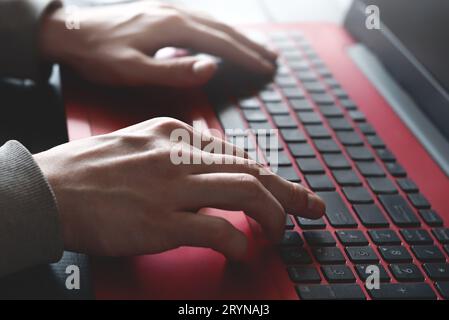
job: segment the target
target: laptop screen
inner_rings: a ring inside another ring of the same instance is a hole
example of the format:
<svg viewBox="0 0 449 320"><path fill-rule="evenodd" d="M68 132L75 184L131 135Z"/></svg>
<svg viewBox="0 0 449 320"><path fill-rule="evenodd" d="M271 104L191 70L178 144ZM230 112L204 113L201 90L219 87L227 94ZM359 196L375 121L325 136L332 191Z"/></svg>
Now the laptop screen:
<svg viewBox="0 0 449 320"><path fill-rule="evenodd" d="M414 56L434 77L449 93L449 1L435 0L370 0L365 3L379 6L381 21L402 43Z"/></svg>
<svg viewBox="0 0 449 320"><path fill-rule="evenodd" d="M383 63L389 72L412 98L422 111L449 142L449 92L449 40L447 35L449 28L449 0L355 0L345 20L345 27L356 39L367 46ZM367 23L370 15L370 10L365 10L370 4L378 7L380 19L379 28L368 27Z"/></svg>

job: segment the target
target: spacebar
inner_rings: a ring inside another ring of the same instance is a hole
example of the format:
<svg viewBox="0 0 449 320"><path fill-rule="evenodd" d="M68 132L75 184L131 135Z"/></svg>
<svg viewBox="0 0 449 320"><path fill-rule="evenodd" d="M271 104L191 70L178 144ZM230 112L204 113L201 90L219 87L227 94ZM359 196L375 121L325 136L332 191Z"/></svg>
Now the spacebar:
<svg viewBox="0 0 449 320"><path fill-rule="evenodd" d="M337 192L318 192L317 195L321 197L326 205L326 210L325 214L330 224L334 227L353 227L357 226L357 223L350 213L340 196Z"/></svg>

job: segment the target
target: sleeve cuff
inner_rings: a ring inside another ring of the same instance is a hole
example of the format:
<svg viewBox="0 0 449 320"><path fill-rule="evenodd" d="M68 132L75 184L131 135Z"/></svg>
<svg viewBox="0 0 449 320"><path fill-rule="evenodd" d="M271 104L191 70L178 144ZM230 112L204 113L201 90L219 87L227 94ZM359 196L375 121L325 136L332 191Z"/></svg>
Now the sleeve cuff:
<svg viewBox="0 0 449 320"><path fill-rule="evenodd" d="M45 263L56 262L63 255L63 244L56 202L52 189L32 156L25 147L16 141L9 141L0 148L0 272L1 276L33 266Z"/></svg>
<svg viewBox="0 0 449 320"><path fill-rule="evenodd" d="M0 4L0 40L2 44L2 49L0 53L0 70L1 76L6 77L29 79L36 81L46 80L49 76L51 71L51 65L42 61L39 55L38 46L38 35L40 27L40 19L47 9L53 6L59 6L63 4L58 0L2 0Z"/></svg>

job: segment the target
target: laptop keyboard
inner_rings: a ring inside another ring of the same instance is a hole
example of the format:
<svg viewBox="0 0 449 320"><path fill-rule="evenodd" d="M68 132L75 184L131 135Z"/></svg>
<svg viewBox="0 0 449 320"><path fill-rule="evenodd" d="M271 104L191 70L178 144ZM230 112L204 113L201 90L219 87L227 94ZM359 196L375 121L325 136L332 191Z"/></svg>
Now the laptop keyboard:
<svg viewBox="0 0 449 320"><path fill-rule="evenodd" d="M299 31L268 34L270 41L280 52L279 67L273 83L243 99L236 99L224 110L216 111L224 129L249 129L244 145L245 149L262 155L268 165L276 165L278 175L290 181L302 183L317 193L326 202L327 208L324 218L313 220L287 215L284 238L280 245L279 253L300 299L436 299L438 295L449 300L449 229L444 227L441 218L405 171L353 101ZM255 131L277 129L279 144L274 149L268 144L259 143ZM366 270L373 265L379 269L380 285L378 289L367 289L365 282L369 275ZM277 162L269 164L270 155L273 151L279 152ZM239 134L226 136L232 142L236 142Z"/></svg>

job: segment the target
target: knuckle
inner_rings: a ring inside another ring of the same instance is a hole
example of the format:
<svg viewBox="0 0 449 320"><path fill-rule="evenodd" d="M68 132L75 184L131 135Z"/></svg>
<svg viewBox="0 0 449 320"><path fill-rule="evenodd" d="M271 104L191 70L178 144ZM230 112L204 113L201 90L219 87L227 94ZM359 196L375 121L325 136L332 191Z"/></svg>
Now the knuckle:
<svg viewBox="0 0 449 320"><path fill-rule="evenodd" d="M240 174L239 179L239 187L249 198L254 199L260 199L263 195L261 184L257 178L252 175L248 174Z"/></svg>
<svg viewBox="0 0 449 320"><path fill-rule="evenodd" d="M222 243L226 241L229 237L231 233L231 227L230 223L226 220L222 218L217 218L217 221L214 223L213 232L212 232L214 240L217 243Z"/></svg>
<svg viewBox="0 0 449 320"><path fill-rule="evenodd" d="M163 20L163 22L169 26L178 26L182 25L186 23L186 17L179 12L175 10L167 10L167 12Z"/></svg>

